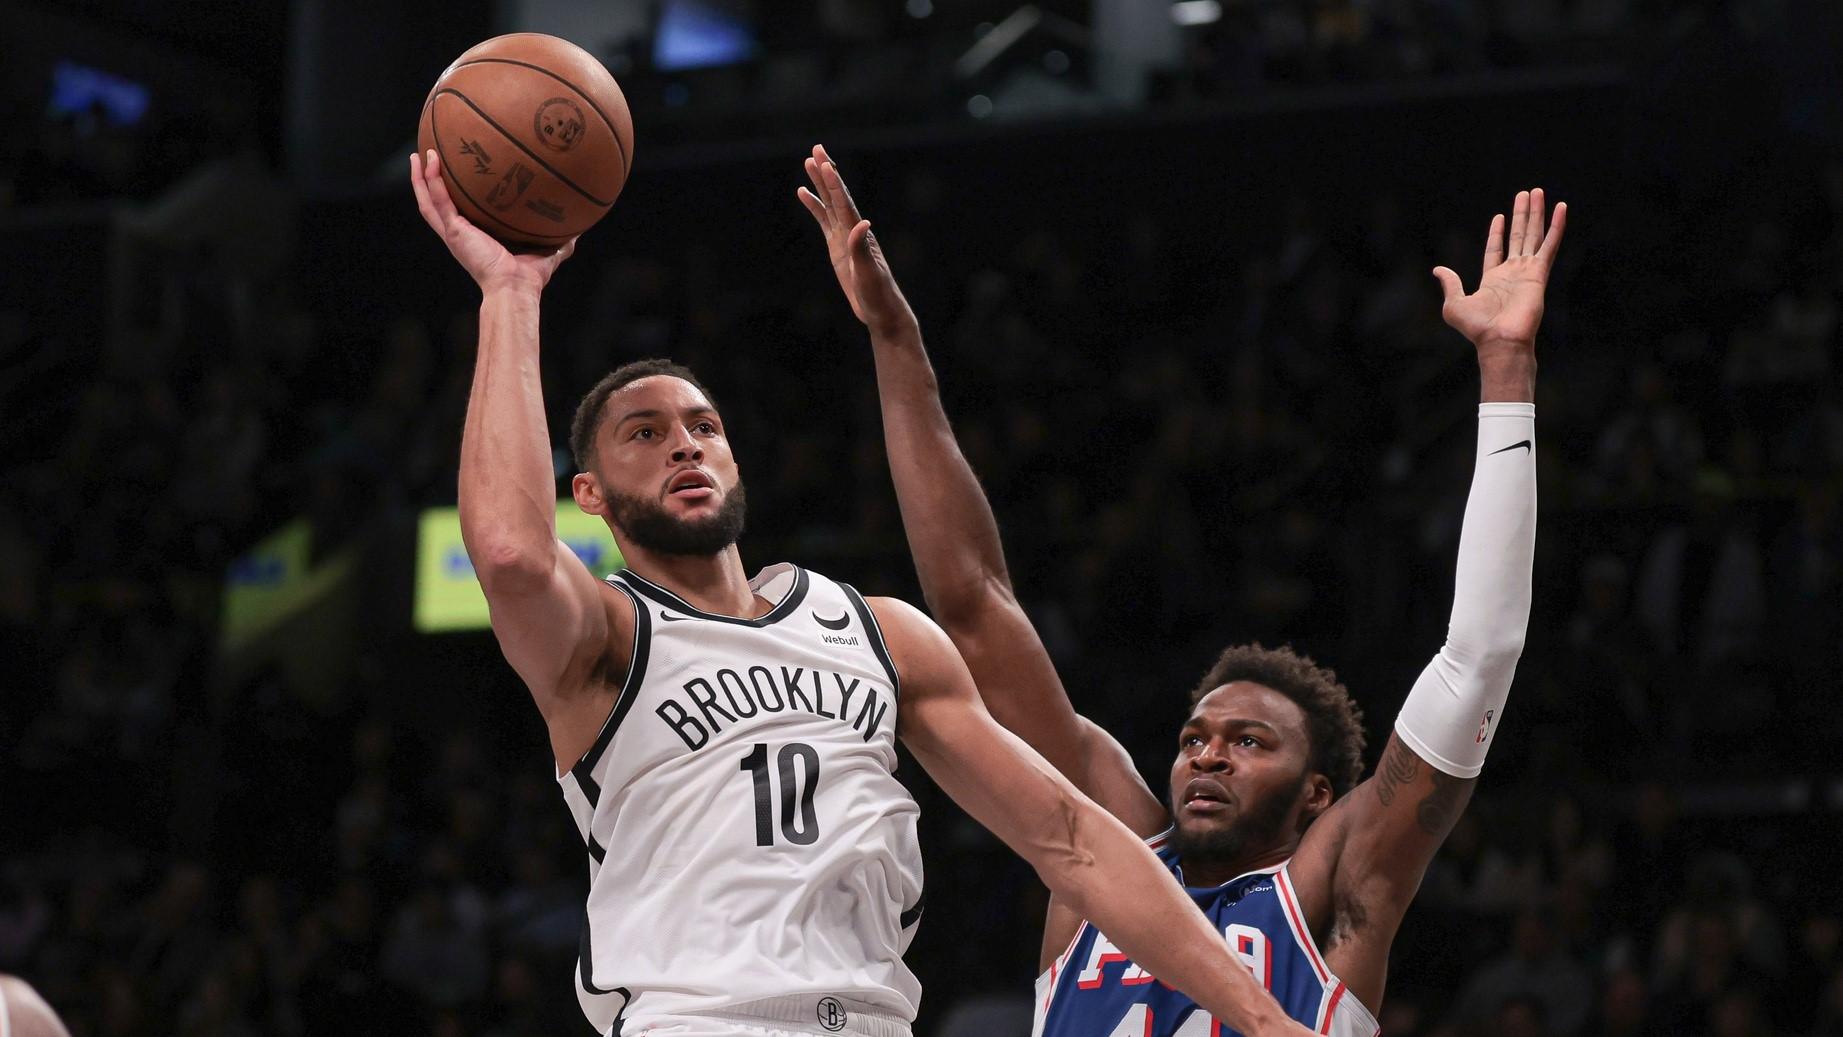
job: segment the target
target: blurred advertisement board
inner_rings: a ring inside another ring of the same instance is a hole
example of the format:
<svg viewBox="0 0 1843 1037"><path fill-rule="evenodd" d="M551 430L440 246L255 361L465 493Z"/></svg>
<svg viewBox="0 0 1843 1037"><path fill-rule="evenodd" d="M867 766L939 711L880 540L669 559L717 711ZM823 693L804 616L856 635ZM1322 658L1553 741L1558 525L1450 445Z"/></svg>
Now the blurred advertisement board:
<svg viewBox="0 0 1843 1037"><path fill-rule="evenodd" d="M426 509L419 518L413 622L417 631L430 632L483 629L489 626L489 609L463 544L457 507ZM571 548L598 579L623 567L622 557L605 522L599 517L583 513L572 498L564 498L557 503L556 522L558 537Z"/></svg>

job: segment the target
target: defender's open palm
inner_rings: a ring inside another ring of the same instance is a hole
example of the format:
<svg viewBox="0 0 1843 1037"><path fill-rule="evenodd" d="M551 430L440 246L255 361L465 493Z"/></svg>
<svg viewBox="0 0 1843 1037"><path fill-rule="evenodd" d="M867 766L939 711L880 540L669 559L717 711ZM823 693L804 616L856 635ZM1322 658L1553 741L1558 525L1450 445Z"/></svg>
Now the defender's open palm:
<svg viewBox="0 0 1843 1037"><path fill-rule="evenodd" d="M540 290L563 260L573 253L575 237L557 250L538 253L515 253L481 230L456 210L441 174L440 156L431 149L425 156L412 154L410 167L411 182L419 210L427 223L437 232L454 256L483 290L500 284L514 285L522 283Z"/></svg>
<svg viewBox="0 0 1843 1037"><path fill-rule="evenodd" d="M800 187L796 193L825 234L830 261L856 317L873 331L895 329L914 321L914 316L895 281L867 220L862 218L834 164L822 146L816 146L804 165L813 188Z"/></svg>
<svg viewBox="0 0 1843 1037"><path fill-rule="evenodd" d="M1544 312L1544 296L1551 268L1566 225L1567 204L1557 204L1550 226L1544 231L1544 194L1541 188L1517 193L1506 240L1504 215L1495 215L1489 230L1480 285L1473 294L1465 294L1460 277L1444 265L1433 270L1444 291L1443 317L1448 324L1466 336L1475 346L1502 345L1525 348L1531 347Z"/></svg>

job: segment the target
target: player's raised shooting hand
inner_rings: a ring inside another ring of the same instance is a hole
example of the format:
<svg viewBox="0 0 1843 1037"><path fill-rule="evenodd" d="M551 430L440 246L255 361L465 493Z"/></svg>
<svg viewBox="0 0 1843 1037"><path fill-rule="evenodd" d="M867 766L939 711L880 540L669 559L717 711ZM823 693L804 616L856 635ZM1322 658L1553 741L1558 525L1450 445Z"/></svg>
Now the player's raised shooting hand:
<svg viewBox="0 0 1843 1037"><path fill-rule="evenodd" d="M835 165L821 145L803 163L813 188L799 187L797 195L824 232L831 264L856 317L874 332L893 332L913 326L916 321L892 274L868 222L862 218Z"/></svg>
<svg viewBox="0 0 1843 1037"><path fill-rule="evenodd" d="M425 155L412 154L410 163L411 183L419 210L427 223L437 232L454 256L485 292L501 287L541 290L562 261L572 254L576 243L574 237L559 249L538 253L514 253L457 212L441 175L440 156L432 149Z"/></svg>
<svg viewBox="0 0 1843 1037"><path fill-rule="evenodd" d="M1482 360L1485 353L1532 353L1536 333L1544 312L1544 300L1548 279L1566 224L1567 204L1557 204L1549 227L1544 231L1544 192L1539 188L1517 194L1506 239L1504 215L1494 216L1488 235L1480 284L1475 292L1466 295L1459 275L1443 265L1432 271L1444 290L1443 316L1448 324L1466 336L1480 351Z"/></svg>

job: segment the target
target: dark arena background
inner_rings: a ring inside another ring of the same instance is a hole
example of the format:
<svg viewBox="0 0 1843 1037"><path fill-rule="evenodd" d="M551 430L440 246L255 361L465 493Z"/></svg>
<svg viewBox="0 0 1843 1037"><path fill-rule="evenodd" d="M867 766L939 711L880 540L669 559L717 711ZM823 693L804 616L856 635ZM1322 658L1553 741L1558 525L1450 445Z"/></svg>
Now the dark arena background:
<svg viewBox="0 0 1843 1037"><path fill-rule="evenodd" d="M423 94L452 56L494 33L527 29L570 37L606 62L633 105L638 156L622 197L546 291L543 366L562 492L573 403L609 367L653 354L691 364L720 399L754 500L742 548L749 569L784 558L919 602L884 455L870 353L794 192L812 143L837 156L921 320L957 430L1000 515L1017 585L1079 708L1122 739L1161 790L1189 690L1226 642L1289 643L1336 668L1368 714L1371 763L1410 684L1442 642L1473 448L1477 373L1470 346L1441 322L1436 263L1475 283L1481 232L1518 188L1539 185L1572 211L1540 338L1541 519L1529 640L1478 796L1428 874L1393 951L1385 1035L1843 1035L1843 11L1831 0L1058 0L1020 7L969 0L457 0L439 5L315 0L16 0L0 11L0 751L0 970L29 979L81 1035L587 1034L570 987L586 880L582 848L556 789L541 718L453 579L470 580L451 518L478 292L419 219L404 173ZM922 1037L1025 1034L1045 895L1031 871L906 764L922 812L928 911L907 959L923 980Z"/></svg>

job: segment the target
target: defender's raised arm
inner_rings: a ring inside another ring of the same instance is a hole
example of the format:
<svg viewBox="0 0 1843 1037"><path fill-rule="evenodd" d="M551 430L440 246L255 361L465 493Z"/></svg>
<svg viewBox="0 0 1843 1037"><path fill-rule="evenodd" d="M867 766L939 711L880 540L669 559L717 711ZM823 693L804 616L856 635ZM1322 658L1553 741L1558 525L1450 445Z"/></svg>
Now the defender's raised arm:
<svg viewBox="0 0 1843 1037"><path fill-rule="evenodd" d="M1333 928L1347 936L1327 953L1328 962L1366 1004L1379 1005L1385 984L1389 945L1428 865L1467 803L1501 716L1522 650L1530 613L1536 521L1535 414L1534 406L1535 336L1542 316L1548 276L1565 227L1567 207L1558 205L1545 235L1542 190L1518 193L1507 235L1502 214L1491 222L1479 289L1467 296L1456 273L1442 266L1434 272L1445 290L1444 317L1474 344L1482 376L1476 463L1458 549L1454 596L1446 642L1417 680L1399 716L1374 776L1333 807L1305 836L1293 867L1309 912L1334 912Z"/></svg>
<svg viewBox="0 0 1843 1037"><path fill-rule="evenodd" d="M812 188L800 187L799 197L824 232L832 266L855 315L870 331L888 455L905 529L928 607L966 661L992 716L1036 750L1081 790L1143 837L1158 833L1168 824L1167 814L1115 739L1076 713L1041 640L1015 596L994 514L945 414L918 323L836 167L821 146L804 163Z"/></svg>

